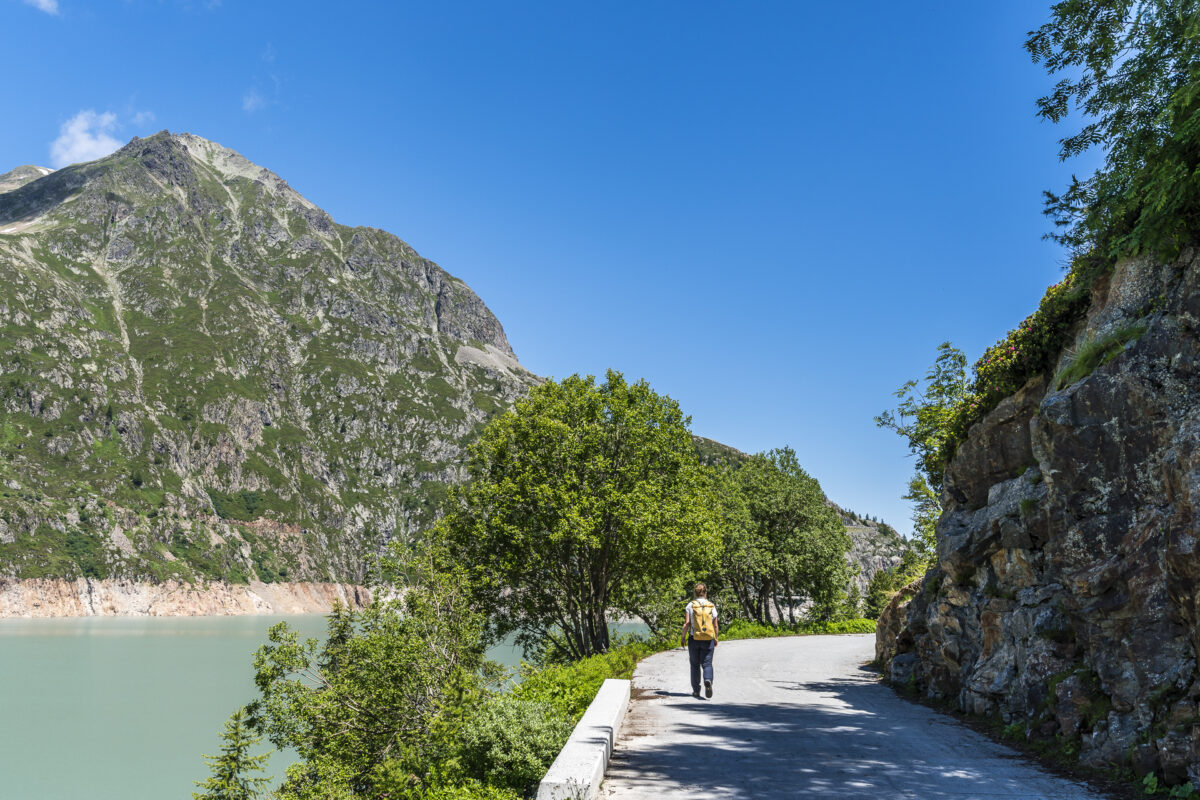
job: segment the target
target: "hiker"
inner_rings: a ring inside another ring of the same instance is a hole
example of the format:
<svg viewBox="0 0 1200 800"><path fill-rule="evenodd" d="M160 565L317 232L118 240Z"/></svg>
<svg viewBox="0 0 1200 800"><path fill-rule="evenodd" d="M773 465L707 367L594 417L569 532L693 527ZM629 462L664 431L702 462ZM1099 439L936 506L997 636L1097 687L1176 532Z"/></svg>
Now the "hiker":
<svg viewBox="0 0 1200 800"><path fill-rule="evenodd" d="M693 697L700 698L701 675L703 671L703 681L706 698L712 698L713 669L712 665L719 629L716 606L707 599L707 586L699 581L694 587L694 599L685 606L685 619L681 635L681 646L687 646L689 653L691 683L693 690Z"/></svg>

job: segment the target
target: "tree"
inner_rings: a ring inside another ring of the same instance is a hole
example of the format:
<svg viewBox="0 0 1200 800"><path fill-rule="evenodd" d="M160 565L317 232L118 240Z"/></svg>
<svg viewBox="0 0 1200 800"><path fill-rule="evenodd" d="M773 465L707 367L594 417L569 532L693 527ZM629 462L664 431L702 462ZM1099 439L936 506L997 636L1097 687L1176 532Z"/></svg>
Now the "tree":
<svg viewBox="0 0 1200 800"><path fill-rule="evenodd" d="M895 411L888 410L875 417L875 425L895 432L907 440L911 453L917 457L918 472L935 494L940 493L947 456L945 445L950 436L956 410L968 394L968 382L965 355L948 341L938 346L938 356L926 375L924 390L916 391L920 383L911 379L893 394L901 400Z"/></svg>
<svg viewBox="0 0 1200 800"><path fill-rule="evenodd" d="M953 441L957 413L969 394L965 355L948 341L939 345L937 358L926 374L923 390L917 380L907 381L895 394L901 401L895 411L885 411L875 418L876 426L894 431L906 439L911 453L917 457L917 471L910 480L905 499L914 503L913 517L914 535L904 556L913 560L913 564L903 570L905 576L912 575L903 583L884 577L868 586L867 601L868 614L877 614L890 594L921 573L936 558L936 525L941 513L939 498L945 469L949 458L949 443Z"/></svg>
<svg viewBox="0 0 1200 800"><path fill-rule="evenodd" d="M1048 74L1067 73L1050 94L1038 100L1038 115L1054 123L1067 119L1074 106L1087 120L1078 131L1061 139L1060 157L1065 160L1098 146L1107 150L1103 165L1087 180L1074 179L1062 195L1046 192L1046 212L1064 232L1051 237L1100 262L1144 252L1170 257L1190 242L1200 228L1200 3L1195 0L1062 0L1051 7L1051 20L1029 34L1025 46L1035 63L1044 63Z"/></svg>
<svg viewBox="0 0 1200 800"><path fill-rule="evenodd" d="M910 548L902 554L900 563L890 568L877 571L871 578L868 584L864 605L864 617L871 619L877 619L894 595L905 586L923 575L928 563L914 548Z"/></svg>
<svg viewBox="0 0 1200 800"><path fill-rule="evenodd" d="M852 573L845 555L852 545L837 513L827 504L818 482L802 469L792 448L780 448L753 457L737 471L737 479L750 520L750 531L739 551L726 559L732 579L743 583L740 592L752 600L755 619L765 623L772 620L768 603L774 608L774 619L797 623L796 608L810 602L809 616L817 620L838 617L843 591Z"/></svg>
<svg viewBox="0 0 1200 800"><path fill-rule="evenodd" d="M936 555L936 525L941 513L940 502L924 475L917 473L910 479L908 492L902 498L914 503L912 517L915 535L908 545L922 563L929 563Z"/></svg>
<svg viewBox="0 0 1200 800"><path fill-rule="evenodd" d="M467 568L478 605L484 610L496 635L516 632L518 642L528 650L556 658L579 658L609 650L608 618L615 612L636 615L661 595L662 587L680 576L703 571L719 557L715 501L702 478L685 417L674 400L656 393L643 381L630 383L610 369L603 384L577 376L541 384L512 411L491 421L469 453L470 483L455 492L452 507L437 532L449 562Z"/></svg>
<svg viewBox="0 0 1200 800"><path fill-rule="evenodd" d="M727 468L712 471L711 478L720 503L721 525L723 543L719 577L710 583L715 584L718 597L726 596L735 600L741 616L762 624L771 624L770 600L772 567L769 548L764 529L752 519L739 469ZM726 603L719 607L728 608Z"/></svg>
<svg viewBox="0 0 1200 800"><path fill-rule="evenodd" d="M262 738L253 734L248 727L244 709L237 709L226 722L221 736L222 742L220 754L215 756L207 755L202 756L211 768L211 777L194 783L205 791L191 794L195 800L252 800L259 797L264 786L269 782L269 778L253 775L263 771L263 764L269 759L269 754L253 755L252 751Z"/></svg>
<svg viewBox="0 0 1200 800"><path fill-rule="evenodd" d="M250 707L255 727L280 748L295 748L301 761L290 767L278 797L290 800L324 800L330 797L396 797L421 789L446 757L444 721L478 694L483 666L483 619L469 608L460 573L436 571L424 565L405 588L402 599L376 601L360 612L337 606L330 616L328 639L323 646L313 639L303 642L284 622L269 629L270 643L260 648L255 658L255 680L261 696ZM385 559L385 569L389 574L398 568L394 559ZM413 576L412 562L402 564Z"/></svg>

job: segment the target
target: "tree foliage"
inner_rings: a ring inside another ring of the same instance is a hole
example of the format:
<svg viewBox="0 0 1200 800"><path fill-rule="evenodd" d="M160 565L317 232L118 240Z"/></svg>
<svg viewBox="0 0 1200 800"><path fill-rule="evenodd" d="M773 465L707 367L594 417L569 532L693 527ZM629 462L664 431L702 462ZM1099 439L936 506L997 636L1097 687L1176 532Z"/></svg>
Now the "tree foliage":
<svg viewBox="0 0 1200 800"><path fill-rule="evenodd" d="M1038 115L1056 124L1068 118L1073 110L1083 113L1084 125L1061 140L1060 156L1065 160L1096 146L1107 150L1103 165L1088 179L1074 178L1064 193L1046 192L1046 211L1062 232L1053 237L1073 248L1079 255L1104 261L1145 252L1170 257L1190 242L1200 227L1200 8L1199 0L1062 0L1051 7L1051 19L1028 36L1025 46L1035 62L1044 64L1048 74L1065 74L1051 93L1038 100Z"/></svg>
<svg viewBox="0 0 1200 800"><path fill-rule="evenodd" d="M946 442L952 435L952 427L957 413L968 393L968 386L965 355L948 341L938 347L938 356L926 375L923 388L917 380L909 380L894 394L901 401L895 410L884 411L875 418L876 425L894 432L906 439L911 453L916 456L918 473L935 494L940 493L946 462Z"/></svg>
<svg viewBox="0 0 1200 800"><path fill-rule="evenodd" d="M965 355L948 341L939 345L937 358L925 375L923 387L916 379L906 382L895 394L901 401L896 409L885 411L875 418L876 425L894 432L906 439L911 453L917 458L917 467L903 498L913 503L914 535L900 565L876 574L868 585L865 601L865 613L868 618L876 618L892 594L904 585L919 576L936 557L936 525L941 513L939 497L946 467L954 449L964 436L964 414L975 412L980 400L968 385Z"/></svg>
<svg viewBox="0 0 1200 800"><path fill-rule="evenodd" d="M470 451L470 483L455 493L455 504L438 531L448 561L468 569L476 603L486 613L495 634L517 633L518 642L533 652L543 647L549 657L575 659L606 651L610 645L608 621L614 612L638 616L677 576L705 572L719 557L716 503L702 477L685 418L674 400L654 393L645 382L629 383L617 372L609 371L603 384L578 376L539 385L513 411L491 421Z"/></svg>
<svg viewBox="0 0 1200 800"><path fill-rule="evenodd" d="M720 579L730 590L745 617L761 623L784 620L796 625L799 607L809 604L809 618L820 620L837 618L843 609L844 591L852 573L845 556L851 544L837 513L827 504L818 482L804 471L791 448L782 448L752 457L724 480L724 553Z"/></svg>
<svg viewBox="0 0 1200 800"><path fill-rule="evenodd" d="M253 754L254 749L262 739L249 729L245 709L239 709L227 719L221 736L222 742L220 754L214 756L205 754L203 757L210 766L211 774L206 780L194 782L204 791L192 793L194 800L253 800L259 796L270 779L256 774L262 772L270 754Z"/></svg>
<svg viewBox="0 0 1200 800"><path fill-rule="evenodd" d="M301 760L290 768L279 798L301 800L311 798L413 796L427 784L445 758L446 721L455 719L453 711L478 693L483 669L482 618L468 607L459 575L426 572L424 583L407 587L402 599L377 602L360 611L336 607L330 616L328 640L322 645L312 638L303 642L285 622L270 628L269 643L258 650L254 663L260 698L250 705L255 724L278 747L295 749Z"/></svg>

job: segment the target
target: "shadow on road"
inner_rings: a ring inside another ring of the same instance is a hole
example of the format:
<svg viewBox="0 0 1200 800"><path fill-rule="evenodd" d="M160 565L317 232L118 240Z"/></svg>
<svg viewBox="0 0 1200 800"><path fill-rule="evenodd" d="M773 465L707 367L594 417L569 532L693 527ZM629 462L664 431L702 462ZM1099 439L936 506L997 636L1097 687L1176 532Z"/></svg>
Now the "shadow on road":
<svg viewBox="0 0 1200 800"><path fill-rule="evenodd" d="M722 703L719 694L711 701L679 704L673 737L640 741L636 751L618 752L609 773L625 771L660 788L674 787L691 794L728 798L776 798L805 796L837 798L1008 798L1083 798L1096 796L1046 775L1044 782L1023 763L1012 761L1008 752L970 730L919 706L904 703L886 688L858 677L820 682L771 682L788 691L785 702L778 705Z"/></svg>

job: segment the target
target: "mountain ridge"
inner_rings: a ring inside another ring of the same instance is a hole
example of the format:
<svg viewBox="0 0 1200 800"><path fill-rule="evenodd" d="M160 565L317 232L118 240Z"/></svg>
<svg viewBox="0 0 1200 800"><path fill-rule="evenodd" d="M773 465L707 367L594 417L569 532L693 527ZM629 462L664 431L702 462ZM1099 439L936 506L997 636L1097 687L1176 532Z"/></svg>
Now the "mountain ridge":
<svg viewBox="0 0 1200 800"><path fill-rule="evenodd" d="M477 428L539 380L519 365L498 320L468 287L386 231L341 226L275 174L200 136L165 132L129 143L106 158L39 175L0 195L0 297L3 434L0 438L0 571L19 577L254 579L360 580L381 543L410 533L432 517L445 485L461 476L456 455Z"/></svg>

